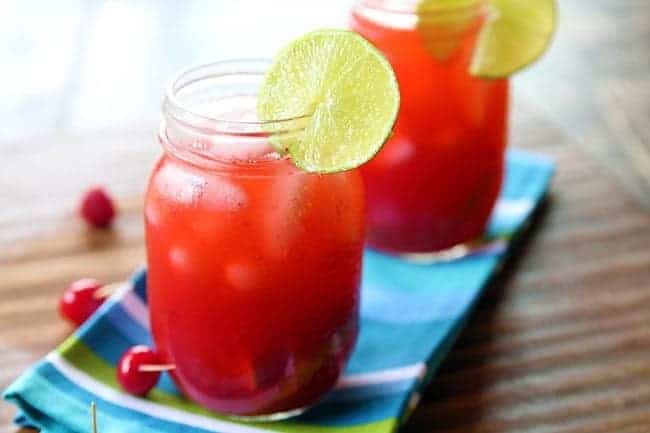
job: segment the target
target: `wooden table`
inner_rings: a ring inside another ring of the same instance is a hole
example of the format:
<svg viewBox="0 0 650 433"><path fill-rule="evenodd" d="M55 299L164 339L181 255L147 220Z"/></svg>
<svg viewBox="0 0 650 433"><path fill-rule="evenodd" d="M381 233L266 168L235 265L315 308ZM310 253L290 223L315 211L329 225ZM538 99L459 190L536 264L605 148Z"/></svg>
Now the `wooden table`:
<svg viewBox="0 0 650 433"><path fill-rule="evenodd" d="M563 1L563 21L554 52L516 82L513 109L512 146L539 150L557 159L558 169L549 202L505 273L490 287L472 320L407 425L404 432L612 432L650 432L650 219L649 204L650 116L650 3L645 0L599 0L591 2ZM158 150L152 139L162 78L168 79L177 63L191 63L181 39L183 28L170 35L163 30L179 12L176 6L151 3L99 3L54 14L46 10L33 21L40 25L59 25L76 18L79 33L71 36L70 57L52 89L36 85L21 67L35 63L33 58L13 69L24 74L20 105L0 105L0 161L0 317L0 387L4 388L25 368L54 347L69 331L54 309L62 289L74 279L90 275L107 282L124 279L144 259L141 216L141 191L150 165ZM113 231L95 232L86 229L73 214L80 189L93 182L107 183L119 198L120 216ZM40 39L31 40L19 24L27 16L17 1L11 20L0 24L19 60L21 50L38 49ZM142 30L149 43L122 39L109 31L116 22L126 29L149 17L142 12L155 12L154 27ZM16 431L10 423L14 408L0 402L0 433ZM207 40L210 26L201 20L187 45ZM202 8L211 9L200 3L185 14L200 20ZM0 88L2 99L18 98L7 85ZM126 69L114 63L121 55L132 61ZM134 51L152 53L153 59L139 61ZM51 59L50 78L57 79L57 59ZM141 91L127 104L120 104L133 89ZM140 84L129 87L121 81L126 75ZM64 36L49 48L57 55ZM111 42L102 37L101 28L114 37ZM142 84L152 77L156 91ZM164 73L153 73L150 64L158 65ZM171 51L158 50L162 40ZM92 57L102 47L102 57ZM10 74L16 62L8 62Z"/></svg>

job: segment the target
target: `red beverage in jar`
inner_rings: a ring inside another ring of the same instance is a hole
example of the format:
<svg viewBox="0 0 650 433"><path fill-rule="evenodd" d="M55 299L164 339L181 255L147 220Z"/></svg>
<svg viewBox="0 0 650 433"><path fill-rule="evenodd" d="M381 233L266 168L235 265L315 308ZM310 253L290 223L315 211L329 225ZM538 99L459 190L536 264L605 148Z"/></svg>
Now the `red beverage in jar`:
<svg viewBox="0 0 650 433"><path fill-rule="evenodd" d="M275 152L251 114L256 99L238 87L256 89L263 70L257 63L223 63L206 66L182 75L168 95L160 138L165 151L153 170L146 195L145 212L148 261L148 290L153 336L163 361L175 365L172 377L187 396L209 409L232 416L283 417L314 403L335 385L353 348L358 331L359 289L365 226L365 209L362 179L357 171L326 175L309 174L295 167L290 160ZM208 110L201 103L209 97L221 101ZM201 101L195 102L194 86L201 86ZM219 108L223 101L236 106L234 110Z"/></svg>
<svg viewBox="0 0 650 433"><path fill-rule="evenodd" d="M471 76L468 71L477 36L484 19L482 3L477 1L464 9L444 12L471 18L457 33L428 31L419 27L415 1L383 1L363 0L357 2L352 12L351 27L378 47L387 57L394 69L400 86L401 106L393 136L375 158L361 168L367 190L369 234L368 241L370 246L384 251L402 253L442 251L474 240L481 236L498 196L502 182L507 129L508 79L488 80ZM431 22L441 22L449 17L427 16Z"/></svg>

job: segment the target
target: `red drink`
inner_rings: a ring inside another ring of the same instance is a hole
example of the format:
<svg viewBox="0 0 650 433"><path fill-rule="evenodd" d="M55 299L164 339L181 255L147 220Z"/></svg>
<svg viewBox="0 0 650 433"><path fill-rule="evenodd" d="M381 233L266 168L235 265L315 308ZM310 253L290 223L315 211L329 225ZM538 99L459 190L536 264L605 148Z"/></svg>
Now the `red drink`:
<svg viewBox="0 0 650 433"><path fill-rule="evenodd" d="M469 76L468 69L477 35L482 22L481 8L453 12L476 15L472 24L464 28L452 50L440 59L426 47L438 42L444 51L449 35L443 31L438 40L430 33L426 40L416 26L415 1L367 1L359 1L352 12L351 27L376 45L387 57L395 70L400 87L401 105L393 136L378 155L361 169L367 189L369 234L368 241L372 247L391 252L431 252L443 250L471 241L481 236L499 193L503 175L507 120L508 80L486 80ZM392 10L395 5L406 9Z"/></svg>
<svg viewBox="0 0 650 433"><path fill-rule="evenodd" d="M195 97L223 98L247 109L255 105L252 97L232 98L236 68L245 87L256 88L248 79L261 79L259 65L222 63L209 66L182 76L172 91L179 94L166 100L167 118L160 133L164 151L151 176L145 204L149 297L154 341L165 362L174 364L173 378L187 396L206 407L225 414L249 416L286 414L314 403L337 382L357 337L361 262L365 228L364 199L362 179L356 171L330 175L307 174L296 168L290 161L273 152L257 123L213 121L183 110ZM201 76L220 75L225 78L222 92L206 90L205 86L220 87ZM204 86L195 95L191 86Z"/></svg>

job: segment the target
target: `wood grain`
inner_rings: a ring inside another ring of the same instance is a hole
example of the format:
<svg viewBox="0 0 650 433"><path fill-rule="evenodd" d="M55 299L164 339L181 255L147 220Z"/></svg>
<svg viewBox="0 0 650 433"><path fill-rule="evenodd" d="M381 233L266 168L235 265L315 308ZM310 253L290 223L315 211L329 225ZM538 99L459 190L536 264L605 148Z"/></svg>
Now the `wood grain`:
<svg viewBox="0 0 650 433"><path fill-rule="evenodd" d="M556 39L549 52L527 72L517 77L520 88L554 123L562 128L579 147L607 172L613 173L641 204L650 208L650 136L647 120L650 115L650 54L650 3L646 0L599 0L583 1L559 0L559 25Z"/></svg>

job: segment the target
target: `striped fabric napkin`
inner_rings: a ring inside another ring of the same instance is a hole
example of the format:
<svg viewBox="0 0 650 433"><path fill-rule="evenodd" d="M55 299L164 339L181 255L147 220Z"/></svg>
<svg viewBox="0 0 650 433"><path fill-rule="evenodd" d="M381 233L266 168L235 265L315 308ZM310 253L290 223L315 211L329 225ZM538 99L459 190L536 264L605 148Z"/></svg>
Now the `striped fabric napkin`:
<svg viewBox="0 0 650 433"><path fill-rule="evenodd" d="M77 332L44 359L28 370L5 391L4 398L19 407L18 424L37 427L45 433L84 433L89 431L89 402L97 402L99 433L219 432L224 433L293 432L310 433L343 432L351 433L368 432L386 433L395 431L418 402L420 390L433 375L454 341L486 284L500 268L507 256L510 240L522 231L545 194L554 170L552 163L543 157L523 151L510 151L507 157L506 181L487 233L485 246L463 259L437 264L417 264L367 251L365 257L362 291L361 330L357 346L344 375L337 388L319 404L300 417L285 421L270 423L240 423L214 415L180 396L169 377L165 375L146 399L126 395L120 391L115 379L115 364L125 349L136 343L151 344L146 296L146 272L140 271L102 306Z"/></svg>

